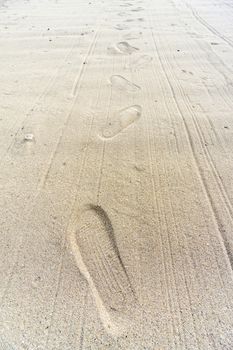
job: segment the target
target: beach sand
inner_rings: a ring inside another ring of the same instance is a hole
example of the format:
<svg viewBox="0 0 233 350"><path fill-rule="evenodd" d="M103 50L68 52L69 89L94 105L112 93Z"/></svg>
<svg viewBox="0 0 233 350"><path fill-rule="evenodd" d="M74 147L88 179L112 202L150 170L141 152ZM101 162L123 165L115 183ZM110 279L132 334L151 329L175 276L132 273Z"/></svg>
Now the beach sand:
<svg viewBox="0 0 233 350"><path fill-rule="evenodd" d="M0 188L0 350L189 350L233 350L233 69L233 5L231 1L197 0L89 0L8 0L0 3Z"/></svg>

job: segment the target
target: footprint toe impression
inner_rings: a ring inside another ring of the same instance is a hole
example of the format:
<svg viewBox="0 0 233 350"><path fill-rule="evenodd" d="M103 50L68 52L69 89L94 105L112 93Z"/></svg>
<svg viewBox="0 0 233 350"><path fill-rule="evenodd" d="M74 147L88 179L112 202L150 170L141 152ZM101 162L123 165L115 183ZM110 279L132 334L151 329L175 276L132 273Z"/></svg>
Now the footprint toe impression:
<svg viewBox="0 0 233 350"><path fill-rule="evenodd" d="M102 136L107 139L111 138L117 135L137 120L141 117L142 111L142 107L139 105L134 105L127 108L121 110L115 115L115 119L111 122L109 124L103 131Z"/></svg>
<svg viewBox="0 0 233 350"><path fill-rule="evenodd" d="M105 211L100 206L89 205L82 212L78 220L75 220L70 229L70 238L71 248L76 261L77 265L81 272L88 282L94 298L102 321L107 330L111 333L117 333L121 331L124 324L125 316L134 303L135 299L134 292L118 249L113 228L110 220Z"/></svg>

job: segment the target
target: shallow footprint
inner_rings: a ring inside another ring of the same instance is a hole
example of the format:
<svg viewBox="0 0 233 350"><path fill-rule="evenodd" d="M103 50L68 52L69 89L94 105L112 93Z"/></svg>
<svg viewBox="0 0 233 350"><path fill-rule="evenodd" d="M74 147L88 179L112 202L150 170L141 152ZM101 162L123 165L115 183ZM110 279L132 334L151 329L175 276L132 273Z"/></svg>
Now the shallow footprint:
<svg viewBox="0 0 233 350"><path fill-rule="evenodd" d="M130 41L128 40L135 40L139 38L141 36L137 33L132 34L134 33L128 33L123 36L126 40Z"/></svg>
<svg viewBox="0 0 233 350"><path fill-rule="evenodd" d="M120 6L123 7L128 7L133 6L133 4L128 2L128 3L121 4Z"/></svg>
<svg viewBox="0 0 233 350"><path fill-rule="evenodd" d="M121 31L129 29L127 28L129 27L123 24L117 24L114 28Z"/></svg>
<svg viewBox="0 0 233 350"><path fill-rule="evenodd" d="M105 139L109 139L112 138L117 135L137 120L141 117L142 111L142 107L139 105L134 105L127 108L120 110L115 116L114 120L110 122L108 126L103 130L102 135Z"/></svg>
<svg viewBox="0 0 233 350"><path fill-rule="evenodd" d="M124 41L125 42L118 42L116 46L119 51L125 54L131 54L139 50L138 48L131 46L128 42Z"/></svg>
<svg viewBox="0 0 233 350"><path fill-rule="evenodd" d="M121 4L120 7L129 7L134 5L130 3L124 3L126 4Z"/></svg>
<svg viewBox="0 0 233 350"><path fill-rule="evenodd" d="M118 333L123 331L129 321L128 317L131 313L135 304L135 295L118 249L112 224L107 214L100 206L92 205L88 205L81 213L78 219L74 220L69 229L69 235L71 247L74 256L78 267L88 282L94 298L102 321L108 332L113 333Z"/></svg>
<svg viewBox="0 0 233 350"><path fill-rule="evenodd" d="M132 18L128 18L130 19L126 19L125 22L132 22L136 21Z"/></svg>
<svg viewBox="0 0 233 350"><path fill-rule="evenodd" d="M144 10L144 8L140 7L138 7L131 10L133 12L139 12Z"/></svg>
<svg viewBox="0 0 233 350"><path fill-rule="evenodd" d="M137 85L124 78L123 76L119 75L113 75L110 79L111 85L116 88L130 92L135 92L141 89L140 86Z"/></svg>

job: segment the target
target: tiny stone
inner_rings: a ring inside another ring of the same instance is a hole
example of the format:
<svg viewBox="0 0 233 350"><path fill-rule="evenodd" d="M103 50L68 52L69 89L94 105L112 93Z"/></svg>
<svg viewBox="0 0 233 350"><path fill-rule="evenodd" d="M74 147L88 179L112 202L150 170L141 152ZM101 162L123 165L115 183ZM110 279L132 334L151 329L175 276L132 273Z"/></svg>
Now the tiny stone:
<svg viewBox="0 0 233 350"><path fill-rule="evenodd" d="M34 139L34 135L30 133L24 135L24 140L27 141L33 141Z"/></svg>

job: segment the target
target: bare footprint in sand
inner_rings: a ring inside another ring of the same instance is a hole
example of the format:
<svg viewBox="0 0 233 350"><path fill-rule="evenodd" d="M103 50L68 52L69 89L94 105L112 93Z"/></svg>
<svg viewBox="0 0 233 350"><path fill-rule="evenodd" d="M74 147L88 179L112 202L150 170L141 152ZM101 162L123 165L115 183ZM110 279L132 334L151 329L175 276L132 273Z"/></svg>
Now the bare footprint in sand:
<svg viewBox="0 0 233 350"><path fill-rule="evenodd" d="M123 4L119 5L122 7L129 7L134 5L131 3L125 3Z"/></svg>
<svg viewBox="0 0 233 350"><path fill-rule="evenodd" d="M131 54L139 50L138 48L134 47L127 42L125 41L121 42L118 42L116 46L118 50L122 53L127 54Z"/></svg>
<svg viewBox="0 0 233 350"><path fill-rule="evenodd" d="M131 10L133 12L139 12L144 10L144 8L140 7L138 7Z"/></svg>
<svg viewBox="0 0 233 350"><path fill-rule="evenodd" d="M129 18L124 21L126 22L134 22L136 20L132 18Z"/></svg>
<svg viewBox="0 0 233 350"><path fill-rule="evenodd" d="M88 282L97 306L103 324L108 332L112 334L120 334L130 323L129 317L134 309L136 300L133 289L118 248L113 227L111 222L107 214L100 206L92 205L88 205L72 223L69 228L69 238L72 251L79 269Z"/></svg>
<svg viewBox="0 0 233 350"><path fill-rule="evenodd" d="M141 89L140 86L137 85L131 82L122 76L120 75L112 75L110 79L111 84L114 88L118 88L117 89L129 92L136 92Z"/></svg>
<svg viewBox="0 0 233 350"><path fill-rule="evenodd" d="M128 2L129 3L126 3L119 6L121 7L129 7L134 5L132 4Z"/></svg>
<svg viewBox="0 0 233 350"><path fill-rule="evenodd" d="M123 24L117 24L114 28L121 31L129 29L128 28L128 26Z"/></svg>
<svg viewBox="0 0 233 350"><path fill-rule="evenodd" d="M117 15L121 17L122 17L129 15L125 12L119 12Z"/></svg>
<svg viewBox="0 0 233 350"><path fill-rule="evenodd" d="M108 47L108 52L111 54L115 54L113 55L119 54L123 54L130 55L139 50L138 48L134 47L131 45L126 41L123 41L118 43L114 46Z"/></svg>
<svg viewBox="0 0 233 350"><path fill-rule="evenodd" d="M127 34L123 35L124 39L128 40L127 41L139 39L140 38L140 34L136 33L125 33Z"/></svg>
<svg viewBox="0 0 233 350"><path fill-rule="evenodd" d="M141 117L142 111L142 107L139 105L134 105L127 108L121 110L115 114L113 121L110 121L106 127L104 129L102 133L102 137L106 139L110 139L117 135L137 120Z"/></svg>

